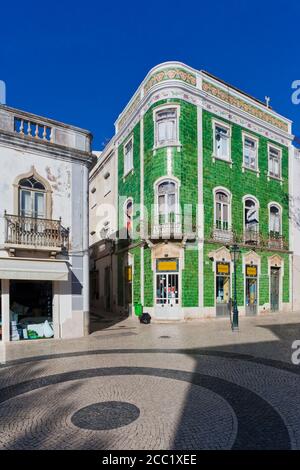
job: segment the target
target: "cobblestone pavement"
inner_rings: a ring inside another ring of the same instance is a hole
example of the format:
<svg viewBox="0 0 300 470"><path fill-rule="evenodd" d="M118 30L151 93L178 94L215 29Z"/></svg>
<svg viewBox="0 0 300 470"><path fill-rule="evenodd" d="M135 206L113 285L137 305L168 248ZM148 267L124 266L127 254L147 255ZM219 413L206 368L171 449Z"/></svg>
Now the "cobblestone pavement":
<svg viewBox="0 0 300 470"><path fill-rule="evenodd" d="M10 346L9 354L14 361L0 367L0 449L291 449L300 449L300 367L291 364L291 343L300 337L300 315L282 314L255 318L241 318L240 333L232 333L226 320L196 321L186 323L141 325L131 319L112 324L86 338L77 340L18 343ZM20 360L22 347L28 357Z"/></svg>

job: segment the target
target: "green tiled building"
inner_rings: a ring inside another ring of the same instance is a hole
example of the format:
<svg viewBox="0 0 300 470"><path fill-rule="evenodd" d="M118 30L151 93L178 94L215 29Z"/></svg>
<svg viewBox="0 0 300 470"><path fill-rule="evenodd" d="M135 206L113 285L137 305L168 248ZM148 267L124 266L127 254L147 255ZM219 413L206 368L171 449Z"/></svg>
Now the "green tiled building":
<svg viewBox="0 0 300 470"><path fill-rule="evenodd" d="M289 229L289 177L292 148L291 122L274 111L269 106L203 71L197 71L181 63L163 63L151 70L117 120L115 137L118 214L118 229L114 252L116 257L116 275L114 309L133 313L135 303L141 303L153 318L165 320L229 315L233 290L234 266L231 247L238 244L240 253L237 263L237 301L241 315L256 315L264 312L287 310L291 307L291 268L292 254Z"/></svg>

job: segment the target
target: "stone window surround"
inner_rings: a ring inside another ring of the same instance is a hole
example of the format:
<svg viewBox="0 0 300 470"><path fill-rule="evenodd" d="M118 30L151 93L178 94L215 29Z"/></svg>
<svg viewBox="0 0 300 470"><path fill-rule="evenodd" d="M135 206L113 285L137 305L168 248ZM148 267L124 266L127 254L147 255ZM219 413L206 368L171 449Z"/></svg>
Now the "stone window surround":
<svg viewBox="0 0 300 470"><path fill-rule="evenodd" d="M270 219L271 221L270 214L270 210L273 205L279 209L280 221L280 235L282 235L282 214L283 212L282 207L278 202L272 201L268 203L268 230L270 234Z"/></svg>
<svg viewBox="0 0 300 470"><path fill-rule="evenodd" d="M231 147L232 130L232 126L224 121L213 118L212 120L213 136L213 150L212 159L214 163L216 159L217 160L222 161L229 164L231 168L232 168ZM216 128L217 126L221 127L227 130L228 130L228 144L229 154L227 159L218 157L216 153L216 146L215 148L216 140Z"/></svg>
<svg viewBox="0 0 300 470"><path fill-rule="evenodd" d="M123 147L123 163L124 161L123 170L123 178L124 178L128 175L134 171L134 138L133 134L124 142ZM126 147L131 141L132 143L132 164L131 168L126 171L125 169L125 165L126 151L125 153Z"/></svg>
<svg viewBox="0 0 300 470"><path fill-rule="evenodd" d="M180 127L179 129L180 113L180 104L174 103L170 102L172 103L168 103L155 107L153 110L154 133L154 144L153 148L154 154L155 155L157 149L168 147L176 147L179 152L181 148L181 144L179 139L179 135ZM177 139L172 142L166 142L159 144L157 141L157 125L156 114L161 111L165 110L167 109L175 109L176 111L176 124L177 122L176 131L176 135Z"/></svg>
<svg viewBox="0 0 300 470"><path fill-rule="evenodd" d="M242 132L243 159L242 168L242 172L246 171L244 170L255 172L257 175L258 178L260 174L259 165L259 159L258 161L259 153L259 138L255 136L250 133L243 131ZM254 169L245 165L244 151L245 147L245 140L246 138L250 140L255 141L256 145L256 168Z"/></svg>
<svg viewBox="0 0 300 470"><path fill-rule="evenodd" d="M273 179L281 182L281 186L283 181L282 174L282 148L272 143L268 142L267 147L268 145L268 172L267 177L269 181L269 179ZM270 150L272 148L278 151L279 151L279 168L280 174L278 177L270 174L269 169Z"/></svg>
<svg viewBox="0 0 300 470"><path fill-rule="evenodd" d="M52 219L52 189L50 183L44 178L38 174L34 166L32 166L30 171L26 173L18 175L15 179L13 183L13 200L14 216L19 214L20 201L19 194L19 182L23 179L33 177L44 185L45 189L45 219Z"/></svg>
<svg viewBox="0 0 300 470"><path fill-rule="evenodd" d="M258 233L259 231L259 215L260 205L258 200L255 196L248 194L242 197L243 204L243 231L245 232L246 227L245 212L245 206L246 200L251 200L256 204L258 217Z"/></svg>
<svg viewBox="0 0 300 470"><path fill-rule="evenodd" d="M216 219L216 196L217 192L223 192L227 195L229 199L228 206L228 231L232 231L232 193L226 188L222 186L218 186L218 187L213 188L213 197L214 211L214 215L213 224L215 227Z"/></svg>

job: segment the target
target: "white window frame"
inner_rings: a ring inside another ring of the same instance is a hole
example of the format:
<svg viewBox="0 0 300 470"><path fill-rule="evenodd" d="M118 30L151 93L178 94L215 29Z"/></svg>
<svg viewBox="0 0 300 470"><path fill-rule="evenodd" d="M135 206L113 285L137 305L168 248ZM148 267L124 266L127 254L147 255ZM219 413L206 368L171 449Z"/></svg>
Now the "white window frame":
<svg viewBox="0 0 300 470"><path fill-rule="evenodd" d="M129 173L133 171L134 167L134 139L132 134L125 142L123 146L123 151L124 167L124 171L123 175L124 177L128 175ZM127 145L131 142L132 146L132 151L131 160L129 163L129 165L127 165L126 160L126 149Z"/></svg>
<svg viewBox="0 0 300 470"><path fill-rule="evenodd" d="M174 212L175 218L175 223L179 224L180 220L180 216L179 193L180 184L178 179L177 178L165 176L161 178L154 183L155 203L155 224L159 225L159 198L158 189L160 185L161 184L165 182L169 181L175 184L175 202L174 206L175 206ZM168 214L172 213L167 211L166 209L164 215L166 220L167 213ZM163 223L167 223L166 221Z"/></svg>
<svg viewBox="0 0 300 470"><path fill-rule="evenodd" d="M232 196L231 192L227 189L223 187L215 187L213 191L214 214L214 218L213 223L214 229L230 232L232 229ZM216 195L218 192L222 192L226 194L228 197L228 228L226 229L222 229L224 228L219 229L216 224L216 206L217 202L216 199Z"/></svg>
<svg viewBox="0 0 300 470"><path fill-rule="evenodd" d="M259 151L259 139L251 134L250 133L242 132L243 153L243 158L242 171L247 170L249 170L257 173L258 177L260 172L259 169L258 159ZM256 156L256 165L255 169L250 167L246 165L245 160L245 141L246 139L251 140L255 142Z"/></svg>
<svg viewBox="0 0 300 470"><path fill-rule="evenodd" d="M269 230L268 231L270 235L271 231L271 216L270 210L273 205L279 209L280 225L280 228L279 235L282 236L282 206L277 202L273 201L268 204L268 226Z"/></svg>
<svg viewBox="0 0 300 470"><path fill-rule="evenodd" d="M258 217L257 229L257 233L259 233L260 221L260 213L259 215L260 206L259 202L256 197L255 197L252 195L245 195L243 198L243 231L245 234L246 230L246 220L245 216L246 202L248 200L252 200L255 204L257 209Z"/></svg>
<svg viewBox="0 0 300 470"><path fill-rule="evenodd" d="M181 144L180 145L179 135L179 131L180 109L180 105L171 103L154 108L153 112L154 130L154 145L153 150L160 148L166 147L170 147L174 146L179 148L177 149L180 150ZM158 134L157 115L158 113L167 109L171 109L176 111L176 134L175 139L169 141L159 142L158 139Z"/></svg>
<svg viewBox="0 0 300 470"><path fill-rule="evenodd" d="M222 161L229 163L232 167L231 150L231 144L232 130L231 125L219 120L214 119L212 120L213 132L213 163L216 159ZM217 126L226 129L228 132L228 153L227 158L222 158L218 156L217 157L216 144L216 128Z"/></svg>
<svg viewBox="0 0 300 470"><path fill-rule="evenodd" d="M268 178L276 179L277 180L282 181L282 149L279 147L271 143L268 143ZM274 175L270 173L270 157L271 149L273 149L279 152L279 176Z"/></svg>

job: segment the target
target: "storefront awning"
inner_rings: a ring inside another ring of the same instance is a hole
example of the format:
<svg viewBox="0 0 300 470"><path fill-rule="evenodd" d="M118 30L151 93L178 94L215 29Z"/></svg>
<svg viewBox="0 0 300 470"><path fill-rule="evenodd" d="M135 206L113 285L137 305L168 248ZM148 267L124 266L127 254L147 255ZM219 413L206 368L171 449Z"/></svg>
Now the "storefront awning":
<svg viewBox="0 0 300 470"><path fill-rule="evenodd" d="M68 267L66 262L57 260L53 261L38 260L18 259L10 258L2 259L0 261L0 279L28 280L49 281L67 281L69 272Z"/></svg>

